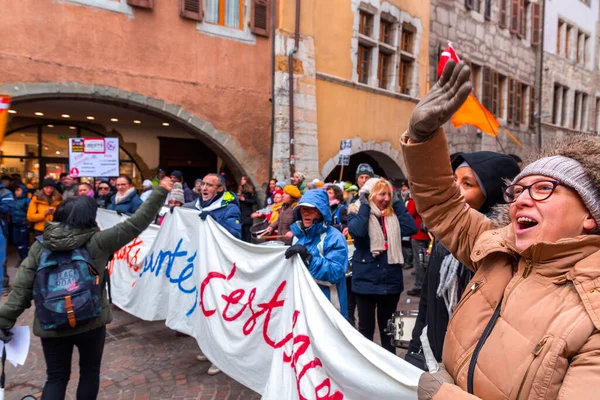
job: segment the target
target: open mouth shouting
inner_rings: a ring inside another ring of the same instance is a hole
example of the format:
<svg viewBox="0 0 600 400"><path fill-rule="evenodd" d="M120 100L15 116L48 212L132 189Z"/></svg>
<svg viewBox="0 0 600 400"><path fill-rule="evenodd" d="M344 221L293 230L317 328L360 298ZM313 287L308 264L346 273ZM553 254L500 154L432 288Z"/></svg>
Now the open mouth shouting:
<svg viewBox="0 0 600 400"><path fill-rule="evenodd" d="M538 221L530 217L522 216L518 216L517 219L517 234L522 234L527 232L533 229L534 227L538 225Z"/></svg>

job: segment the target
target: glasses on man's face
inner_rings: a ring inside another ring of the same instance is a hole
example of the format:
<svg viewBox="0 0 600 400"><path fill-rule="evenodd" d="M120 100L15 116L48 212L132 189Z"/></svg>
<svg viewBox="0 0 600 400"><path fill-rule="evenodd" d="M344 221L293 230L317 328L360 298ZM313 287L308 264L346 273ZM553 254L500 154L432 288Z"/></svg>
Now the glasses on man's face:
<svg viewBox="0 0 600 400"><path fill-rule="evenodd" d="M535 182L530 185L526 185L516 184L506 187L503 192L504 200L508 203L512 203L516 201L522 193L526 190L529 192L529 196L535 201L542 201L548 199L554 192L557 186L562 185L560 182L551 180L541 180Z"/></svg>
<svg viewBox="0 0 600 400"><path fill-rule="evenodd" d="M99 187L99 190L110 190L110 188L108 187L101 187L103 186Z"/></svg>
<svg viewBox="0 0 600 400"><path fill-rule="evenodd" d="M200 186L201 188L204 187L212 188L217 186L217 185L207 182L200 182Z"/></svg>

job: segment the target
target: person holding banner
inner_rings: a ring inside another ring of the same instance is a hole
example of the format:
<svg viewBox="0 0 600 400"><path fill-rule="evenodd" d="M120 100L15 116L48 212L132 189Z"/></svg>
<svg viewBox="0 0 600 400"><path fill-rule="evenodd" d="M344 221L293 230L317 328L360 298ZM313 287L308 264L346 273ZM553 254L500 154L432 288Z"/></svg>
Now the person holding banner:
<svg viewBox="0 0 600 400"><path fill-rule="evenodd" d="M406 209L402 200L397 198L390 182L383 178L371 178L361 188L359 201L350 206L348 221L349 233L354 239L352 290L356 298L359 319L358 323L360 333L368 339L373 340L376 317L379 328L382 347L393 353L395 349L383 329L390 317L396 310L400 295L403 290L403 262L401 236L414 234L418 231L415 222Z"/></svg>
<svg viewBox="0 0 600 400"><path fill-rule="evenodd" d="M13 284L13 289L6 303L0 306L0 326L3 340L10 338L9 330L13 328L19 316L29 307L34 296L34 280L43 255L47 256L47 249L52 252L71 252L77 249L86 248L101 285L105 285L105 268L110 257L122 247L128 244L150 225L159 210L172 187L172 181L168 178L164 178L148 200L131 217L109 229L100 231L96 222L97 203L88 196L73 197L59 204L54 214L54 221L46 223L43 232L43 242L37 241L33 244L26 259L22 263ZM66 390L70 377L73 346L77 347L79 352L80 378L77 390L77 400L85 400L96 399L99 387L100 369L106 334L106 325L112 321L111 306L108 300L106 290L102 290L102 306L99 317L58 330L42 329L39 318L40 307L36 307L36 313L33 326L33 334L40 337L47 367L47 378L42 395L43 400L64 399ZM81 284L75 279L73 286ZM78 315L75 311L75 322Z"/></svg>
<svg viewBox="0 0 600 400"><path fill-rule="evenodd" d="M192 202L186 203L182 207L200 210L200 218L204 221L209 215L220 225L224 227L231 235L238 239L241 239L241 213L238 201L234 194L226 190L225 179L222 175L210 173L203 178L201 185L201 194L199 198Z"/></svg>
<svg viewBox="0 0 600 400"><path fill-rule="evenodd" d="M544 150L513 179L503 191L507 204L499 209L494 220L467 206L453 175L449 159L447 139L442 127L463 104L471 92L470 71L468 65L448 61L439 80L413 110L407 132L401 136L402 151L415 203L427 226L454 257L475 273L449 321L439 372L421 374L419 385L419 399L597 399L598 377L600 373L600 219L600 139L594 136L572 135Z"/></svg>
<svg viewBox="0 0 600 400"><path fill-rule="evenodd" d="M338 229L332 226L332 216L327 193L322 188L306 191L294 209L294 223L290 226L294 236L293 243L284 253L287 260L297 253L327 298L331 301L332 288L335 284L340 307L340 312L346 319L348 309L347 304L345 275L348 262L348 247L345 238Z"/></svg>

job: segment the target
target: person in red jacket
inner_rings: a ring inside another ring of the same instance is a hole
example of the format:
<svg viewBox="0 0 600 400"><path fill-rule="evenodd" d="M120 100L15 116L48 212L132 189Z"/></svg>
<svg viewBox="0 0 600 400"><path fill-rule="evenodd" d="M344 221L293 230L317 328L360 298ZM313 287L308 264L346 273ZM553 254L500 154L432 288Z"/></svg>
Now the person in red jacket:
<svg viewBox="0 0 600 400"><path fill-rule="evenodd" d="M424 257L421 256L422 253L426 253L430 240L430 238L422 221L422 217L418 214L415 203L409 193L406 203L406 207L409 213L414 219L418 229L417 233L411 236L411 244L413 255L413 259L412 259L416 274L416 279L414 288L407 291L407 295L419 297L421 294L421 287L422 287L425 275L425 266L423 262Z"/></svg>

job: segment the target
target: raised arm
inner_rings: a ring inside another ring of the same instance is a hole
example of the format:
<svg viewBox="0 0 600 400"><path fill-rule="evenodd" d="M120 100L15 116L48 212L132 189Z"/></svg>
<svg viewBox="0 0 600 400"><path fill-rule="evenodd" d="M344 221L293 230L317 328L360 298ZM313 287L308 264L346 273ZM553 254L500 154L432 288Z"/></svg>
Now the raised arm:
<svg viewBox="0 0 600 400"><path fill-rule="evenodd" d="M156 216L163 204L170 190L169 183L163 179L158 187L155 188L150 196L133 215L122 222L106 230L99 232L92 236L91 240L97 248L104 252L111 254L130 242L149 226Z"/></svg>
<svg viewBox="0 0 600 400"><path fill-rule="evenodd" d="M449 157L447 140L441 125L449 120L467 98L471 89L469 68L462 63L457 66L453 61L449 60L440 79L415 108L412 114L408 131L401 138L404 159L410 183L411 191L418 212L424 220L427 227L456 258L474 271L477 267L470 261L470 254L476 240L481 233L491 228L489 219L467 205L454 179Z"/></svg>

